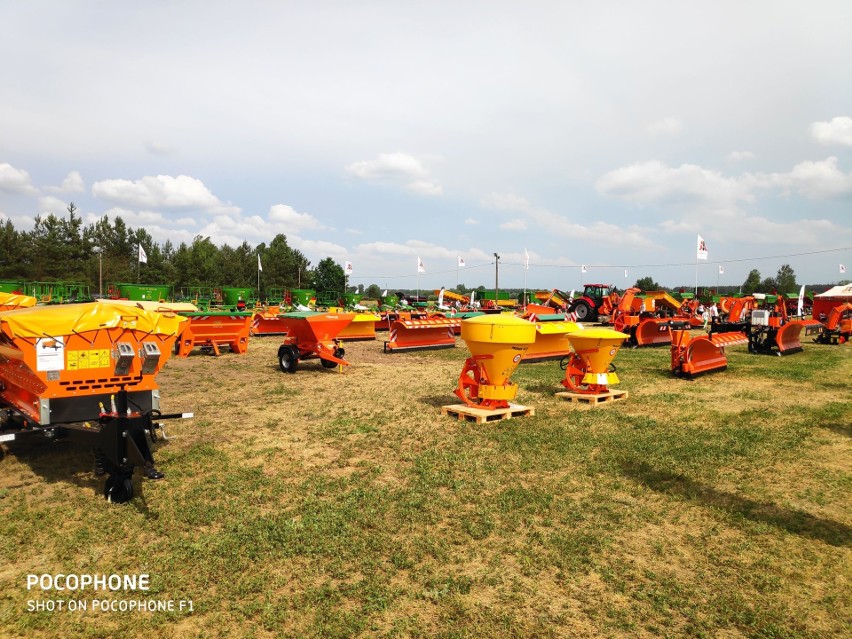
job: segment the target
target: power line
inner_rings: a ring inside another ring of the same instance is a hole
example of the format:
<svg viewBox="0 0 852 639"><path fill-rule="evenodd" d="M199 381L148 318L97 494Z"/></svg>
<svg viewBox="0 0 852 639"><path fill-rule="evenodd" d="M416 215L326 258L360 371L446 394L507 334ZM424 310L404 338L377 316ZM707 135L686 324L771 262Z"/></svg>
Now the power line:
<svg viewBox="0 0 852 639"><path fill-rule="evenodd" d="M852 250L852 246L814 251L757 257L738 258L714 261L708 261L707 264L725 264L795 257L824 254ZM696 262L688 262L686 263L642 264L585 264L586 268L596 268L600 269L609 268L630 268L635 269L644 268L694 267ZM416 276L416 274L406 275L377 276L373 275L358 276L357 279L388 280L403 279ZM547 264L531 264L530 265L545 268L578 269L583 265ZM465 266L463 270L474 270L493 266L495 261ZM432 275L442 275L456 273L456 268L428 273ZM522 262L517 263L502 261L503 266L523 266ZM356 279L355 275L349 279Z"/></svg>

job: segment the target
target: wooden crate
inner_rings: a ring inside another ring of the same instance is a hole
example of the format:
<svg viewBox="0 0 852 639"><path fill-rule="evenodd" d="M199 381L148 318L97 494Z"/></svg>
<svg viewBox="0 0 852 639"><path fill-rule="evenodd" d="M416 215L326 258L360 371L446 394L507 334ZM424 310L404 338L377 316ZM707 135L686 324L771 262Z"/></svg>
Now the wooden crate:
<svg viewBox="0 0 852 639"><path fill-rule="evenodd" d="M607 392L599 394L585 394L569 392L559 392L555 395L565 400L570 402L592 406L597 406L611 403L628 398L628 392L619 390L611 390Z"/></svg>
<svg viewBox="0 0 852 639"><path fill-rule="evenodd" d="M510 408L486 410L461 404L442 406L442 415L449 415L455 417L460 421L472 421L480 424L488 422L512 419L516 417L531 416L535 415L535 409L531 407L510 404Z"/></svg>

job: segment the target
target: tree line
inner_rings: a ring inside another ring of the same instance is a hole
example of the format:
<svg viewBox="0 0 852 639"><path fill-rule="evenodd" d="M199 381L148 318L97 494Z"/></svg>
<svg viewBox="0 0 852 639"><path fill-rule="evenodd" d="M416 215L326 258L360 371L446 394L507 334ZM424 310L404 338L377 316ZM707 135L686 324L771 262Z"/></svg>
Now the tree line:
<svg viewBox="0 0 852 639"><path fill-rule="evenodd" d="M270 242L253 247L246 242L234 247L227 244L216 246L209 237L196 236L191 243L182 242L176 246L169 239L160 245L145 229L128 226L119 215L112 220L107 216L85 226L73 202L67 208L67 218L50 214L37 216L32 230L19 232L9 219L0 225L0 279L7 281L36 282L62 282L88 284L96 292L101 281L105 288L109 282L168 284L175 288L231 286L257 288L259 258L261 267L261 295L273 288L309 288L321 291L344 291L344 269L328 256L315 266L299 251L289 246L285 235L279 233ZM147 259L141 265L138 258L140 245Z"/></svg>

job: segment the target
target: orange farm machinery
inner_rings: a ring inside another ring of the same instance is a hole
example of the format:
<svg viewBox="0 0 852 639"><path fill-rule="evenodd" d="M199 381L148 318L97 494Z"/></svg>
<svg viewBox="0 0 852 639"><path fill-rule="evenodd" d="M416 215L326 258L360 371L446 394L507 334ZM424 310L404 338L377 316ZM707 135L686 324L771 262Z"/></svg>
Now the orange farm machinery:
<svg viewBox="0 0 852 639"><path fill-rule="evenodd" d="M376 325L381 322L381 318L379 314L368 312L359 312L354 315L352 322L343 328L338 337L346 341L367 341L376 339Z"/></svg>
<svg viewBox="0 0 852 639"><path fill-rule="evenodd" d="M566 315L559 313L540 315L532 314L526 319L535 325L536 331L535 342L531 345L523 356L522 363L559 359L566 357L572 351L568 335L583 328L572 321L566 321Z"/></svg>
<svg viewBox="0 0 852 639"><path fill-rule="evenodd" d="M177 346L177 354L182 357L187 357L195 348L200 347L203 352L211 352L219 356L221 347L227 346L232 353L245 354L247 350L251 327L252 313L247 311L199 311L195 312L180 312L190 322L184 331Z"/></svg>
<svg viewBox="0 0 852 639"><path fill-rule="evenodd" d="M671 332L671 372L678 377L692 378L706 373L725 370L727 366L727 359L724 347L749 343L746 333L738 332L717 333L709 335L703 334L694 337L690 335L690 323L683 321L673 321L668 324Z"/></svg>
<svg viewBox="0 0 852 639"><path fill-rule="evenodd" d="M283 342L278 351L279 368L284 372L295 373L301 361L314 358L319 358L324 368L334 368L338 366L348 366L349 362L344 359L345 351L338 335L354 318L355 313L327 313L308 311L281 314L286 333Z"/></svg>
<svg viewBox="0 0 852 639"><path fill-rule="evenodd" d="M615 331L628 335L627 345L635 347L670 345L671 339L667 319L655 317L653 312L645 310L636 311L637 293L641 292L636 288L629 288L622 296L614 312L612 324ZM643 304L639 300L639 307L644 308Z"/></svg>
<svg viewBox="0 0 852 639"><path fill-rule="evenodd" d="M761 300L752 295L735 300L725 321L712 322L710 330L711 336L719 333L742 332L748 337L748 352L760 354L783 355L795 354L803 350L800 338L803 331L807 334L820 330L824 324L816 320L789 320L787 314L784 300L776 301L774 308L757 308Z"/></svg>
<svg viewBox="0 0 852 639"><path fill-rule="evenodd" d="M157 313L130 305L95 302L81 304L35 307L6 312L0 315L0 400L5 418L0 426L0 441L7 442L37 438L78 440L94 448L98 468L108 474L103 494L113 502L125 502L133 497L132 476L136 466L141 466L146 477L157 479L163 476L154 466L148 439L154 441L164 425L157 420L193 416L189 413L168 415L160 413L160 397L155 377L172 353L174 344L188 322L174 313Z"/></svg>
<svg viewBox="0 0 852 639"><path fill-rule="evenodd" d="M424 319L402 319L394 321L391 325L389 333L389 340L384 343L384 353L390 353L404 351L449 348L454 348L456 344L455 333L461 328L462 318L431 317Z"/></svg>
<svg viewBox="0 0 852 639"><path fill-rule="evenodd" d="M835 307L829 312L824 325L820 333L814 340L816 343L830 344L846 344L852 337L852 303L846 302Z"/></svg>

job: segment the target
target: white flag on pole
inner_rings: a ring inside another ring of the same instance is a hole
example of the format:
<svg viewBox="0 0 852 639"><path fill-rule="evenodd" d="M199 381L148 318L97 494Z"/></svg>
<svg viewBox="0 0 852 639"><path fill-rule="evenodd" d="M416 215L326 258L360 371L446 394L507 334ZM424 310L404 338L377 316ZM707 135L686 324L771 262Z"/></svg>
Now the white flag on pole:
<svg viewBox="0 0 852 639"><path fill-rule="evenodd" d="M458 267L461 268L465 267L465 262L463 258L459 256L458 259Z"/></svg>
<svg viewBox="0 0 852 639"><path fill-rule="evenodd" d="M724 266L720 264L718 268L719 275L724 274Z"/></svg>
<svg viewBox="0 0 852 639"><path fill-rule="evenodd" d="M347 276L352 274L353 266L352 268L352 263L349 261L345 261L344 272Z"/></svg>
<svg viewBox="0 0 852 639"><path fill-rule="evenodd" d="M259 254L258 252L257 259L257 267L259 272L262 272L263 268L262 267L261 259Z"/></svg>
<svg viewBox="0 0 852 639"><path fill-rule="evenodd" d="M845 265L841 264L839 266L839 270L840 274L844 274L846 272L846 268Z"/></svg>
<svg viewBox="0 0 852 639"><path fill-rule="evenodd" d="M529 260L530 260L528 252L526 248L525 247L524 254L524 266L525 270L529 270Z"/></svg>
<svg viewBox="0 0 852 639"><path fill-rule="evenodd" d="M628 276L628 271L626 268L624 271L624 277L627 278Z"/></svg>
<svg viewBox="0 0 852 639"><path fill-rule="evenodd" d="M703 238L699 234L697 237L697 259L702 260L708 260L708 252L706 244Z"/></svg>
<svg viewBox="0 0 852 639"><path fill-rule="evenodd" d="M587 267L584 265L582 265L581 268L581 273L585 274L586 272L587 274Z"/></svg>
<svg viewBox="0 0 852 639"><path fill-rule="evenodd" d="M138 247L138 261L142 263L147 263L147 257L146 253L144 249L140 244Z"/></svg>
<svg viewBox="0 0 852 639"><path fill-rule="evenodd" d="M418 255L418 264L417 269L418 273L425 273L425 266L422 260L421 260Z"/></svg>

